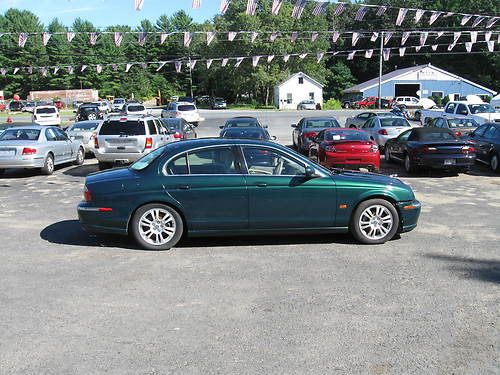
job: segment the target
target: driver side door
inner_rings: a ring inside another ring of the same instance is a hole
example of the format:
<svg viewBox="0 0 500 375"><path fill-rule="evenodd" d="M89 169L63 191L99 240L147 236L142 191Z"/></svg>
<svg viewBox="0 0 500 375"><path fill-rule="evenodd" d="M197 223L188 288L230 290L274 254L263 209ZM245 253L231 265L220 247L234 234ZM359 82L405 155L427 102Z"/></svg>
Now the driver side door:
<svg viewBox="0 0 500 375"><path fill-rule="evenodd" d="M331 227L335 226L336 198L334 180L326 174L313 178L305 177L305 163L275 149L264 146L242 146L243 153L247 170L245 176L249 197L249 229L303 228L312 228Z"/></svg>

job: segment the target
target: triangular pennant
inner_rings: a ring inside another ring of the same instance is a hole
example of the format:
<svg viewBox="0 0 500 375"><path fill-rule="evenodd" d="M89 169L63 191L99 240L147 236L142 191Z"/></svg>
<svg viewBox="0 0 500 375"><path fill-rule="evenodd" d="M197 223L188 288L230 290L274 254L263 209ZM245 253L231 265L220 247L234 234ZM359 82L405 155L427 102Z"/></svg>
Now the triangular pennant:
<svg viewBox="0 0 500 375"><path fill-rule="evenodd" d="M251 41L253 44L256 40L259 34L258 32L253 31L251 34Z"/></svg>
<svg viewBox="0 0 500 375"><path fill-rule="evenodd" d="M255 15L256 10L257 6L257 0L247 0L246 14L249 15Z"/></svg>
<svg viewBox="0 0 500 375"><path fill-rule="evenodd" d="M54 73L54 75L57 74L60 69L60 67L54 67L53 75Z"/></svg>
<svg viewBox="0 0 500 375"><path fill-rule="evenodd" d="M388 61L390 57L390 55L391 49L389 48L384 48L383 51L383 57L384 61Z"/></svg>
<svg viewBox="0 0 500 375"><path fill-rule="evenodd" d="M132 63L127 63L125 67L125 72L129 72L131 68L134 64Z"/></svg>
<svg viewBox="0 0 500 375"><path fill-rule="evenodd" d="M291 34L291 42L295 42L296 41L298 37L298 33L297 31L293 31Z"/></svg>
<svg viewBox="0 0 500 375"><path fill-rule="evenodd" d="M278 15L281 8L284 0L273 0L271 11L272 15L276 16L277 15Z"/></svg>
<svg viewBox="0 0 500 375"><path fill-rule="evenodd" d="M237 68L239 67L245 58L243 57L240 57L236 58L236 61L234 67Z"/></svg>
<svg viewBox="0 0 500 375"><path fill-rule="evenodd" d="M183 35L184 35L183 39L183 43L185 47L189 47L192 41L193 35L191 32L184 32Z"/></svg>
<svg viewBox="0 0 500 375"><path fill-rule="evenodd" d="M88 65L82 65L81 68L81 72L84 72L86 70L87 66Z"/></svg>
<svg viewBox="0 0 500 375"><path fill-rule="evenodd" d="M123 33L121 32L114 32L114 42L117 47L120 47L123 40Z"/></svg>
<svg viewBox="0 0 500 375"><path fill-rule="evenodd" d="M224 67L228 64L229 59L227 58L223 58L221 62L221 66Z"/></svg>
<svg viewBox="0 0 500 375"><path fill-rule="evenodd" d="M315 31L314 30L311 34L311 42L315 42L317 39L319 35L319 32Z"/></svg>
<svg viewBox="0 0 500 375"><path fill-rule="evenodd" d="M7 69L5 68L1 68L0 70L0 74L3 76L5 76L7 73Z"/></svg>
<svg viewBox="0 0 500 375"><path fill-rule="evenodd" d="M464 15L461 21L461 26L464 26L465 25L470 21L473 16L474 15L469 14L465 14L467 15Z"/></svg>
<svg viewBox="0 0 500 375"><path fill-rule="evenodd" d="M477 27L485 18L486 17L478 16L477 16L473 22L472 25L473 28Z"/></svg>
<svg viewBox="0 0 500 375"><path fill-rule="evenodd" d="M494 52L494 41L488 41L487 43L487 47L489 52Z"/></svg>
<svg viewBox="0 0 500 375"><path fill-rule="evenodd" d="M48 68L46 67L42 67L40 68L40 72L44 78L45 77L46 77L48 72Z"/></svg>
<svg viewBox="0 0 500 375"><path fill-rule="evenodd" d="M378 38L379 36L379 32L373 32L371 37L370 40L371 42L375 42Z"/></svg>
<svg viewBox="0 0 500 375"><path fill-rule="evenodd" d="M145 62L141 62L143 63L140 63L141 68L143 69L147 69L148 65L149 64Z"/></svg>
<svg viewBox="0 0 500 375"><path fill-rule="evenodd" d="M208 31L207 33L206 31L206 44L209 45L211 44L215 37L216 33L217 32L212 31Z"/></svg>
<svg viewBox="0 0 500 375"><path fill-rule="evenodd" d="M27 73L31 75L32 73L33 75L33 66L32 68L31 66L27 68Z"/></svg>
<svg viewBox="0 0 500 375"><path fill-rule="evenodd" d="M47 45L52 35L51 33L47 32L43 32L42 35L42 43L45 47Z"/></svg>
<svg viewBox="0 0 500 375"><path fill-rule="evenodd" d="M384 33L384 39L383 44L385 45L389 42L392 37L394 33L395 32L389 31Z"/></svg>
<svg viewBox="0 0 500 375"><path fill-rule="evenodd" d="M209 69L210 69L211 66L213 62L213 59L207 59L206 62L206 68Z"/></svg>
<svg viewBox="0 0 500 375"><path fill-rule="evenodd" d="M485 26L487 28L491 28L500 18L500 17L494 17L490 18L487 22Z"/></svg>
<svg viewBox="0 0 500 375"><path fill-rule="evenodd" d="M165 32L161 32L160 35L160 45L164 44L164 43L166 40L169 34Z"/></svg>
<svg viewBox="0 0 500 375"><path fill-rule="evenodd" d="M465 47L467 52L470 53L472 49L473 43L474 42L465 42Z"/></svg>
<svg viewBox="0 0 500 375"><path fill-rule="evenodd" d="M400 47L399 50L399 56L402 57L404 56L406 51L406 47Z"/></svg>
<svg viewBox="0 0 500 375"><path fill-rule="evenodd" d="M182 68L182 62L177 60L178 61L174 61L174 66L177 73L180 73Z"/></svg>
<svg viewBox="0 0 500 375"><path fill-rule="evenodd" d="M159 66L156 70L156 72L159 72L166 64L166 62L161 62Z"/></svg>
<svg viewBox="0 0 500 375"><path fill-rule="evenodd" d="M453 39L453 44L455 45L459 39L461 35L461 32L454 32L453 35L454 36Z"/></svg>
<svg viewBox="0 0 500 375"><path fill-rule="evenodd" d="M229 7L231 0L221 0L220 6L219 11L220 9L220 13L224 15L227 11Z"/></svg>
<svg viewBox="0 0 500 375"><path fill-rule="evenodd" d="M233 31L229 31L228 34L228 40L230 41L234 41L235 37L237 36L237 32Z"/></svg>
<svg viewBox="0 0 500 375"><path fill-rule="evenodd" d="M193 70L195 67L197 63L197 61L195 58L194 60L190 60L188 66L190 70Z"/></svg>
<svg viewBox="0 0 500 375"><path fill-rule="evenodd" d="M443 13L444 12L438 11L432 11L429 21L429 25L432 25Z"/></svg>
<svg viewBox="0 0 500 375"><path fill-rule="evenodd" d="M316 55L317 59L317 63L318 63L322 60L324 56L324 52L318 52Z"/></svg>
<svg viewBox="0 0 500 375"><path fill-rule="evenodd" d="M142 10L143 4L144 4L144 0L134 0L134 6L135 10L139 11Z"/></svg>
<svg viewBox="0 0 500 375"><path fill-rule="evenodd" d="M492 35L492 31L487 31L486 33L485 31L484 37L485 41L488 41L486 42L490 41Z"/></svg>
<svg viewBox="0 0 500 375"><path fill-rule="evenodd" d="M436 39L438 39L444 35L444 31L438 31L437 34Z"/></svg>
<svg viewBox="0 0 500 375"><path fill-rule="evenodd" d="M192 3L192 8L195 9L199 9L201 7L202 1L203 0L193 0Z"/></svg>
<svg viewBox="0 0 500 375"><path fill-rule="evenodd" d="M353 60L354 57L356 52L357 52L355 49L354 51L350 51L347 56L347 60Z"/></svg>
<svg viewBox="0 0 500 375"><path fill-rule="evenodd" d="M307 57L308 54L307 53L303 53L298 56L300 59L305 59L303 58Z"/></svg>
<svg viewBox="0 0 500 375"><path fill-rule="evenodd" d="M420 46L426 45L425 44L425 43L428 37L429 32L427 31L422 31L424 32L420 32Z"/></svg>
<svg viewBox="0 0 500 375"><path fill-rule="evenodd" d="M268 57L267 55L267 60L268 64L272 62L275 56L276 55L269 55Z"/></svg>
<svg viewBox="0 0 500 375"><path fill-rule="evenodd" d="M437 50L438 46L438 44L435 44L431 46L432 50L435 51Z"/></svg>
<svg viewBox="0 0 500 375"><path fill-rule="evenodd" d="M415 46L415 51L418 52L419 52L422 47L423 46Z"/></svg>
<svg viewBox="0 0 500 375"><path fill-rule="evenodd" d="M255 68L258 64L261 57L262 56L253 56L252 59L252 66Z"/></svg>
<svg viewBox="0 0 500 375"><path fill-rule="evenodd" d="M96 64L96 71L99 75L102 71L102 65L98 64L97 66Z"/></svg>
<svg viewBox="0 0 500 375"><path fill-rule="evenodd" d="M66 35L67 40L70 44L74 38L76 34L75 32L67 32Z"/></svg>
<svg viewBox="0 0 500 375"><path fill-rule="evenodd" d="M411 32L407 31L405 32L403 32L402 35L401 41L401 45L404 45L407 41L411 34Z"/></svg>
<svg viewBox="0 0 500 375"><path fill-rule="evenodd" d="M403 22L408 11L408 9L406 8L400 8L398 12L398 15L396 20L396 24L397 26L401 26Z"/></svg>
<svg viewBox="0 0 500 375"><path fill-rule="evenodd" d="M13 71L13 75L15 75L19 70L18 66L17 68L16 66Z"/></svg>
<svg viewBox="0 0 500 375"><path fill-rule="evenodd" d="M115 71L119 70L118 69L118 64L113 64L115 63L111 64L112 69Z"/></svg>
<svg viewBox="0 0 500 375"><path fill-rule="evenodd" d="M360 33L356 32L353 32L352 35L352 46L355 46L357 43L360 37Z"/></svg>
<svg viewBox="0 0 500 375"><path fill-rule="evenodd" d="M27 33L20 33L18 39L18 46L22 48L26 46L25 45L29 36L29 34Z"/></svg>
<svg viewBox="0 0 500 375"><path fill-rule="evenodd" d="M285 63L289 61L290 57L290 55L288 54L286 54L283 56L283 60Z"/></svg>
<svg viewBox="0 0 500 375"><path fill-rule="evenodd" d="M420 9L416 9L415 17L414 18L414 22L417 23L419 22L425 13L425 10Z"/></svg>
<svg viewBox="0 0 500 375"><path fill-rule="evenodd" d="M332 42L335 43L337 42L340 36L340 32L336 31L334 31L332 35Z"/></svg>
<svg viewBox="0 0 500 375"><path fill-rule="evenodd" d="M278 32L272 32L270 36L270 41L273 42L277 39L278 35Z"/></svg>
<svg viewBox="0 0 500 375"><path fill-rule="evenodd" d="M372 57L374 49L373 51L373 49L369 49L365 51L365 53L364 57L368 59Z"/></svg>
<svg viewBox="0 0 500 375"><path fill-rule="evenodd" d="M72 66L67 66L68 75L69 74L74 74L74 67Z"/></svg>
<svg viewBox="0 0 500 375"><path fill-rule="evenodd" d="M475 43L477 42L477 38L478 32L476 31L470 31L470 39L471 43Z"/></svg>
<svg viewBox="0 0 500 375"><path fill-rule="evenodd" d="M90 43L91 45L95 45L97 41L98 35L96 32L91 32L90 35Z"/></svg>
<svg viewBox="0 0 500 375"><path fill-rule="evenodd" d="M138 33L138 43L140 46L144 46L147 38L147 32L142 31Z"/></svg>

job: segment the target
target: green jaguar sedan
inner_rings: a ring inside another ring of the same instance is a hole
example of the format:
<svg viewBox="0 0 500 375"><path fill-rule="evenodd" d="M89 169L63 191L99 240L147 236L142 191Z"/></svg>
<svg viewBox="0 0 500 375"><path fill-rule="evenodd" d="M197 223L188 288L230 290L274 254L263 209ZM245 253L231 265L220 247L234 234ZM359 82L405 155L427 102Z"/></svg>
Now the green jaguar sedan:
<svg viewBox="0 0 500 375"><path fill-rule="evenodd" d="M169 144L152 152L130 166L89 175L86 180L83 200L78 207L79 220L86 230L93 233L112 233L132 236L142 248L152 250L165 250L175 246L182 236L259 235L301 233L351 233L359 242L367 244L381 244L391 239L398 233L410 231L416 227L421 207L410 187L397 179L371 173L330 171L288 148L277 144L259 141L230 139L198 139Z"/></svg>

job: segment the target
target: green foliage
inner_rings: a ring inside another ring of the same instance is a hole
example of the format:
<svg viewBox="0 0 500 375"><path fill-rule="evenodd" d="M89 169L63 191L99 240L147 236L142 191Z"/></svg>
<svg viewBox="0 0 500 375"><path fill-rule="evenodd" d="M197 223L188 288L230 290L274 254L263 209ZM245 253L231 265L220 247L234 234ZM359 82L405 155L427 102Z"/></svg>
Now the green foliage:
<svg viewBox="0 0 500 375"><path fill-rule="evenodd" d="M324 103L323 109L326 110L338 110L342 109L342 103L338 100L333 98L328 100Z"/></svg>

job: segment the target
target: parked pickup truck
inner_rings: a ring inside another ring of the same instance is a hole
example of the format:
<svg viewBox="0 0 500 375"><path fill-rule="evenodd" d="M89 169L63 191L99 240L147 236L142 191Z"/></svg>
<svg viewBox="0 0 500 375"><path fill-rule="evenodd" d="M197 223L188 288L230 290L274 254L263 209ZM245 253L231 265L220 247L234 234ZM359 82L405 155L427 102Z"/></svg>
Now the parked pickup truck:
<svg viewBox="0 0 500 375"><path fill-rule="evenodd" d="M463 118L475 119L480 125L489 122L500 122L500 113L497 113L491 105L487 103L473 103L462 101L451 101L442 109L438 109L420 110L420 121L423 126L427 125L433 118L440 117Z"/></svg>

